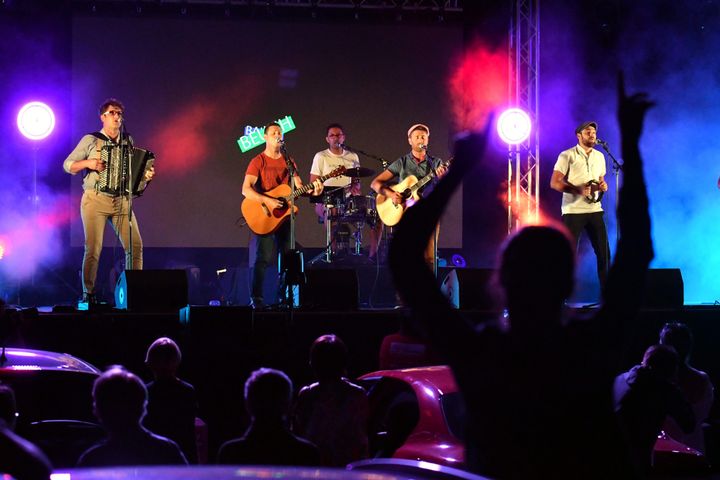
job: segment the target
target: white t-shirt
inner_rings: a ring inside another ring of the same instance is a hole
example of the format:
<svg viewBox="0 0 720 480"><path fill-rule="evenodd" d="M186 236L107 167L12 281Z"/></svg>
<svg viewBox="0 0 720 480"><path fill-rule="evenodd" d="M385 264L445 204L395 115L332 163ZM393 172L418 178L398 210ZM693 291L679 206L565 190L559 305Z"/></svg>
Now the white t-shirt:
<svg viewBox="0 0 720 480"><path fill-rule="evenodd" d="M336 155L328 149L315 154L312 164L310 174L319 176L326 175L339 166L344 166L347 168L354 168L360 166L358 154L344 150L341 155ZM324 183L325 186L338 187L344 187L350 185L352 179L347 176L341 176L328 179Z"/></svg>
<svg viewBox="0 0 720 480"><path fill-rule="evenodd" d="M600 177L604 177L606 173L606 166L604 154L593 148L587 156L580 145L576 146L560 153L553 169L562 173L570 184L578 186L583 185L592 180L598 181ZM563 214L593 213L603 211L602 207L600 202L589 203L583 195L565 192L563 193L561 210Z"/></svg>

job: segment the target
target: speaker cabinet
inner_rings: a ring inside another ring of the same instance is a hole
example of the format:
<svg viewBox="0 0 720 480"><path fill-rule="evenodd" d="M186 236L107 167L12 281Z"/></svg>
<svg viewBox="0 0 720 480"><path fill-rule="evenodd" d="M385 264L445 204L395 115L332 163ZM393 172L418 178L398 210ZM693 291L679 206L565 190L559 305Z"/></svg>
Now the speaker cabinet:
<svg viewBox="0 0 720 480"><path fill-rule="evenodd" d="M307 283L301 287L301 306L305 308L325 310L358 310L359 296L358 276L354 269L313 269L306 271Z"/></svg>
<svg viewBox="0 0 720 480"><path fill-rule="evenodd" d="M126 270L119 276L115 290L115 306L120 309L152 311L169 311L178 310L188 304L188 283L186 270Z"/></svg>
<svg viewBox="0 0 720 480"><path fill-rule="evenodd" d="M652 269L648 270L643 306L647 308L682 308L684 304L684 285L681 270L676 268L670 268L666 269Z"/></svg>
<svg viewBox="0 0 720 480"><path fill-rule="evenodd" d="M463 309L486 310L492 310L498 307L491 288L491 284L494 273L493 269L458 268L450 270L443 280L441 286L441 290L455 308Z"/></svg>

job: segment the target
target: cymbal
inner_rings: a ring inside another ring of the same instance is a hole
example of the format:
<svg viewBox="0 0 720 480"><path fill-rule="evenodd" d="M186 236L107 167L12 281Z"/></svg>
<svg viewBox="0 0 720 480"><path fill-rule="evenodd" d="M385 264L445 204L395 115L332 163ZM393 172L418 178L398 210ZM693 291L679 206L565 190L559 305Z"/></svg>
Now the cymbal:
<svg viewBox="0 0 720 480"><path fill-rule="evenodd" d="M357 167L353 168L349 168L345 170L344 176L355 177L367 177L375 174L375 170L369 168L361 167Z"/></svg>

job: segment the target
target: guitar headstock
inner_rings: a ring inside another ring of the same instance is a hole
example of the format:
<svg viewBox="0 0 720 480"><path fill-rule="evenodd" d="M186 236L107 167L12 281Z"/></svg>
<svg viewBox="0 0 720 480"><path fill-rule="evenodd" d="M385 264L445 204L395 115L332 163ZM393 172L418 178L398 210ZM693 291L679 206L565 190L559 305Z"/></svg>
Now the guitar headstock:
<svg viewBox="0 0 720 480"><path fill-rule="evenodd" d="M338 166L338 167L331 171L327 176L327 178L334 178L343 175L346 171L347 170L345 166Z"/></svg>

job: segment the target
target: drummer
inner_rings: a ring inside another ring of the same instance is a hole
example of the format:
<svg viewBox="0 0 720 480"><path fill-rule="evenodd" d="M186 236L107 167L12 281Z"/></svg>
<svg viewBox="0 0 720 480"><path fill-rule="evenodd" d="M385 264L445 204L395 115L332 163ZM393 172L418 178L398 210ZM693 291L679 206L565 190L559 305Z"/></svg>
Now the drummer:
<svg viewBox="0 0 720 480"><path fill-rule="evenodd" d="M345 136L343 127L337 123L332 123L326 129L326 138L329 148L315 154L312 164L310 174L311 182L323 175L327 175L339 166L343 166L348 169L360 167L358 155L343 148ZM325 190L328 195L333 190L343 188L342 192L337 192L333 197L334 202L344 202L344 198L351 195L361 195L360 177L350 177L344 175L328 179L324 183L325 187L330 187ZM323 203L316 203L315 208L320 222L325 221L325 209Z"/></svg>

